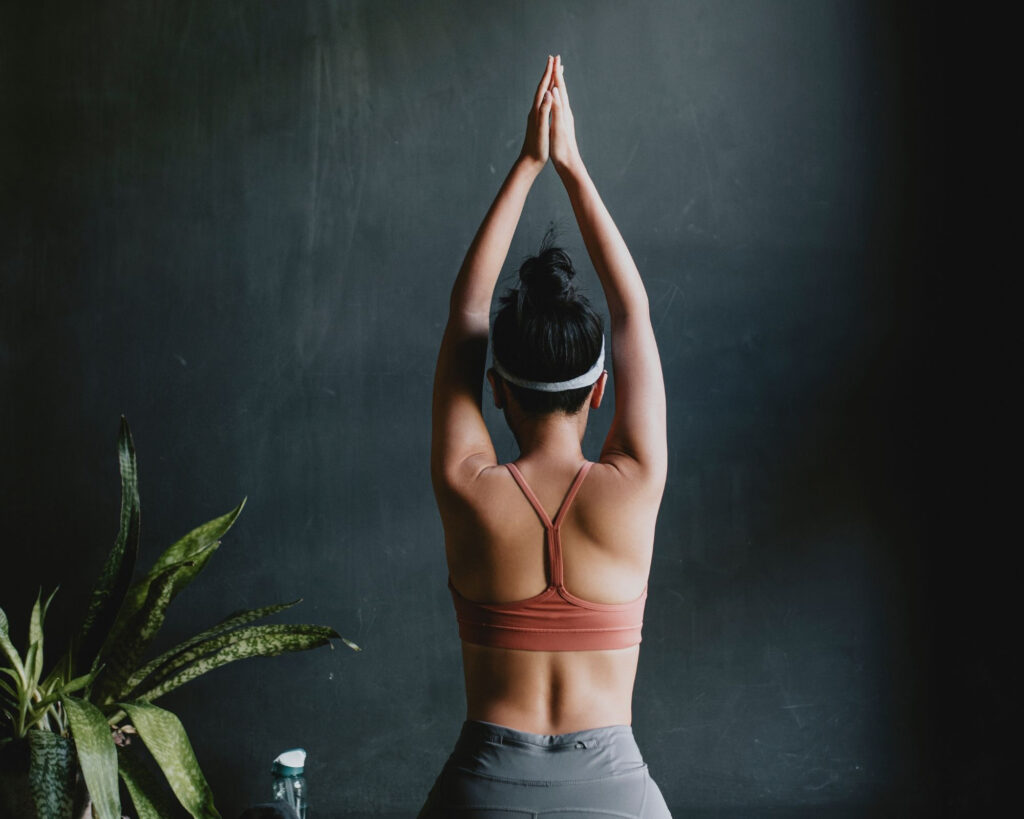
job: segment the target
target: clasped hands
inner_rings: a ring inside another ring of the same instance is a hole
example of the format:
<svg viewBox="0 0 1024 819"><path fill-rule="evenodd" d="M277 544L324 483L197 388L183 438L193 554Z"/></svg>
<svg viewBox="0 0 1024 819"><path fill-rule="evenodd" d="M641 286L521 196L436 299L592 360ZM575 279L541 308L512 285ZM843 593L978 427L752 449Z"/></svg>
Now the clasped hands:
<svg viewBox="0 0 1024 819"><path fill-rule="evenodd" d="M533 164L538 173L550 156L557 172L561 173L578 165L581 161L575 137L574 122L564 79L564 68L559 56L549 56L544 73L538 86L529 115L524 143L520 156L521 160Z"/></svg>

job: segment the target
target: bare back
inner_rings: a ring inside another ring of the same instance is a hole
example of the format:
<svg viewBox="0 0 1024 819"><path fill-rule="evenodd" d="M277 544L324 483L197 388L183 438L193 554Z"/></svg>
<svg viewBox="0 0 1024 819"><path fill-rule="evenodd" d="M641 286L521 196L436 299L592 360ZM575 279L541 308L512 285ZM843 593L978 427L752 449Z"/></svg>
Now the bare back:
<svg viewBox="0 0 1024 819"><path fill-rule="evenodd" d="M544 526L508 471L499 463L481 408L492 296L528 193L549 158L564 185L589 256L602 285L611 323L611 351L614 364L615 414L598 463L591 468L560 527L565 592L593 603L628 603L641 595L649 574L656 518L667 474L666 402L663 376L644 284L626 245L586 169L576 144L574 119L559 57L549 58L531 105L523 148L501 186L470 245L451 290L448 319L438 355L431 411L431 478L442 519L452 586L463 598L480 603L522 602L548 588ZM555 734L631 721L631 701L639 648L544 651L479 646L463 642L468 717L535 733ZM502 408L523 455L517 465L548 514L558 508L581 465L587 407L599 408L606 375L593 382L589 401L574 416L527 417L505 393L504 377L488 373L497 406Z"/></svg>
<svg viewBox="0 0 1024 819"><path fill-rule="evenodd" d="M640 647L589 651L527 651L483 646L462 642L468 718L501 724L535 733L558 734L600 726L631 723L631 701ZM544 526L504 465L485 467L471 482L438 498L444 528L450 577L457 591L470 600L492 603L525 600L546 590L551 576L546 555ZM645 589L649 572L661 487L650 487L610 463L594 463L560 526L566 589L578 598L597 603L624 603L635 600ZM554 517L580 464L540 460L537 456L517 464L549 517Z"/></svg>

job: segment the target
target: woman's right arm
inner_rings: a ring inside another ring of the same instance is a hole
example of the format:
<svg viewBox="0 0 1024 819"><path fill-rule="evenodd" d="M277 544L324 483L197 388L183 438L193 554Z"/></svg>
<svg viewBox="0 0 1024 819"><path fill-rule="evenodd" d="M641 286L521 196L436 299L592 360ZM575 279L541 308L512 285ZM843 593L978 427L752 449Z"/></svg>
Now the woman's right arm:
<svg viewBox="0 0 1024 819"><path fill-rule="evenodd" d="M663 374L650 316L648 299L641 277L625 243L602 200L581 159L575 139L574 124L560 60L556 58L552 94L553 98L550 144L550 156L568 194L587 249L602 285L610 312L615 391L615 414L600 459L641 478L660 493L667 469L666 403Z"/></svg>

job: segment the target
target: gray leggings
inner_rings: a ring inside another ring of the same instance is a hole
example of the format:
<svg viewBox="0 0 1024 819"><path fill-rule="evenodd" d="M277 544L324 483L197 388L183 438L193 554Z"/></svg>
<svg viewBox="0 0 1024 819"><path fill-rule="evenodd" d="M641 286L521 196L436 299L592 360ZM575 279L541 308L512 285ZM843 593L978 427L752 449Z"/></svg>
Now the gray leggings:
<svg viewBox="0 0 1024 819"><path fill-rule="evenodd" d="M490 723L466 720L455 748L429 794L417 819L440 819L445 816L460 819L583 819L587 817L618 817L622 819L672 819L665 802L649 773L628 725L610 726L561 735L537 735Z"/></svg>

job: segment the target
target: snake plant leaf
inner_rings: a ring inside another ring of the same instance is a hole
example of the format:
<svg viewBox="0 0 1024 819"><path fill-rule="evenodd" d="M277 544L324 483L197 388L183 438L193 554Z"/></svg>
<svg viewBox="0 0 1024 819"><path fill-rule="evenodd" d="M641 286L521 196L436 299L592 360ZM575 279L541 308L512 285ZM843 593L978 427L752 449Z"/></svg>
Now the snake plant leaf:
<svg viewBox="0 0 1024 819"><path fill-rule="evenodd" d="M15 712L19 711L19 697L17 691L2 679L0 679L0 711L13 721Z"/></svg>
<svg viewBox="0 0 1024 819"><path fill-rule="evenodd" d="M48 610L56 594L59 589L59 584L53 590L43 605L42 612L42 619L45 620Z"/></svg>
<svg viewBox="0 0 1024 819"><path fill-rule="evenodd" d="M41 597L41 587L37 593L37 597L32 609L30 617L29 636L28 642L30 646L34 643L39 643L41 651L43 638L43 617Z"/></svg>
<svg viewBox="0 0 1024 819"><path fill-rule="evenodd" d="M144 603L148 595L150 586L168 567L186 562L194 563L191 572L184 572L177 578L174 596L187 585L202 569L218 546L221 538L230 528L241 513L246 501L244 498L235 509L194 529L167 548L154 564L145 577L131 585L125 597L125 602L113 628L112 633L121 632L128 621Z"/></svg>
<svg viewBox="0 0 1024 819"><path fill-rule="evenodd" d="M42 645L38 642L34 642L29 647L25 660L25 666L26 688L33 691L37 686L42 669Z"/></svg>
<svg viewBox="0 0 1024 819"><path fill-rule="evenodd" d="M40 588L30 616L29 637L29 644L38 642L40 645L40 653L42 652L43 638L43 624L49 607L57 590L56 587L43 604L41 598L42 589Z"/></svg>
<svg viewBox="0 0 1024 819"><path fill-rule="evenodd" d="M190 568L190 564L185 562L166 567L149 587L146 600L142 606L125 625L123 633L117 638L113 633L108 640L112 645L105 645L100 654L106 657L106 667L99 676L92 700L102 704L113 700L135 668L140 656L158 632L164 621L167 607L173 597L176 575Z"/></svg>
<svg viewBox="0 0 1024 819"><path fill-rule="evenodd" d="M15 684L15 688L18 692L24 690L20 676L12 669L8 668L0 667L0 673L5 674L11 678Z"/></svg>
<svg viewBox="0 0 1024 819"><path fill-rule="evenodd" d="M75 678L71 680L60 688L61 692L67 694L73 693L91 684L99 672L97 671Z"/></svg>
<svg viewBox="0 0 1024 819"><path fill-rule="evenodd" d="M301 598L294 601L234 613L212 627L176 645L133 673L125 685L119 697L124 699L160 667L191 647L220 634L287 609L301 602Z"/></svg>
<svg viewBox="0 0 1024 819"><path fill-rule="evenodd" d="M62 685L60 680L55 680L54 689L45 691L42 699L37 702L35 707L38 709L44 709L61 698L65 694L69 694L74 693L90 685L97 675L96 671L89 674L83 675L70 681Z"/></svg>
<svg viewBox="0 0 1024 819"><path fill-rule="evenodd" d="M176 814L177 810L165 784L157 779L140 757L141 747L118 748L119 773L127 788L139 819L165 819Z"/></svg>
<svg viewBox="0 0 1024 819"><path fill-rule="evenodd" d="M70 661L71 661L70 652L65 652L58 661L52 668L43 681L39 684L39 688L42 693L47 694L57 691L60 687L66 683L71 672Z"/></svg>
<svg viewBox="0 0 1024 819"><path fill-rule="evenodd" d="M136 457L134 444L126 419L122 414L118 442L119 467L121 476L122 499L119 531L113 547L92 591L87 612L74 643L77 655L76 668L87 668L95 664L93 660L109 633L111 626L115 621L131 581L137 557L140 528L140 503L138 490Z"/></svg>
<svg viewBox="0 0 1024 819"><path fill-rule="evenodd" d="M9 626L7 618L2 609L0 609L0 646L7 658L11 669L17 674L17 678L22 686L26 686L26 678L24 666L22 663L20 655L9 638Z"/></svg>
<svg viewBox="0 0 1024 819"><path fill-rule="evenodd" d="M214 806L212 791L203 775L184 729L177 717L170 712L146 702L120 702L119 706L127 713L137 733L157 762L181 805L196 819L219 819L219 814Z"/></svg>
<svg viewBox="0 0 1024 819"><path fill-rule="evenodd" d="M154 686L140 696L140 700L151 701L212 670L234 661L255 656L275 656L281 653L311 649L323 645L330 645L330 640L340 637L332 628L320 626L293 626L282 627L290 630L285 633L252 633L244 636L243 631L254 631L261 628L276 628L266 626L243 630L231 644L198 660L172 677Z"/></svg>
<svg viewBox="0 0 1024 819"><path fill-rule="evenodd" d="M163 566L159 571L149 574L130 588L125 603L112 629L106 646L115 645L131 628L132 620L145 604L154 584L158 582L167 566ZM202 549L193 552L191 556L178 563L168 565L189 566L189 571L179 571L175 576L173 585L170 591L172 600L201 571L220 545L219 540L205 545ZM105 655L101 652L98 660L106 660Z"/></svg>
<svg viewBox="0 0 1024 819"><path fill-rule="evenodd" d="M117 755L109 724L97 707L86 701L65 694L61 699L71 730L77 751L79 765L93 804L93 810L99 819L118 819L121 815L117 776Z"/></svg>
<svg viewBox="0 0 1024 819"><path fill-rule="evenodd" d="M33 703L34 707L34 711L40 714L45 713L48 707L53 703L58 701L61 697L63 692L55 692L44 697L40 700Z"/></svg>
<svg viewBox="0 0 1024 819"><path fill-rule="evenodd" d="M50 731L30 731L27 735L29 750L29 769L28 778L29 790L38 817L70 817L73 806L77 766L75 762L75 748L72 742Z"/></svg>
<svg viewBox="0 0 1024 819"><path fill-rule="evenodd" d="M179 653L156 671L150 681L150 688L158 685L186 666L203 657L220 651L233 645L240 645L252 640L260 641L269 640L294 634L326 635L325 627L312 625L279 624L255 626L233 630L216 636ZM333 638L339 636L332 633Z"/></svg>

